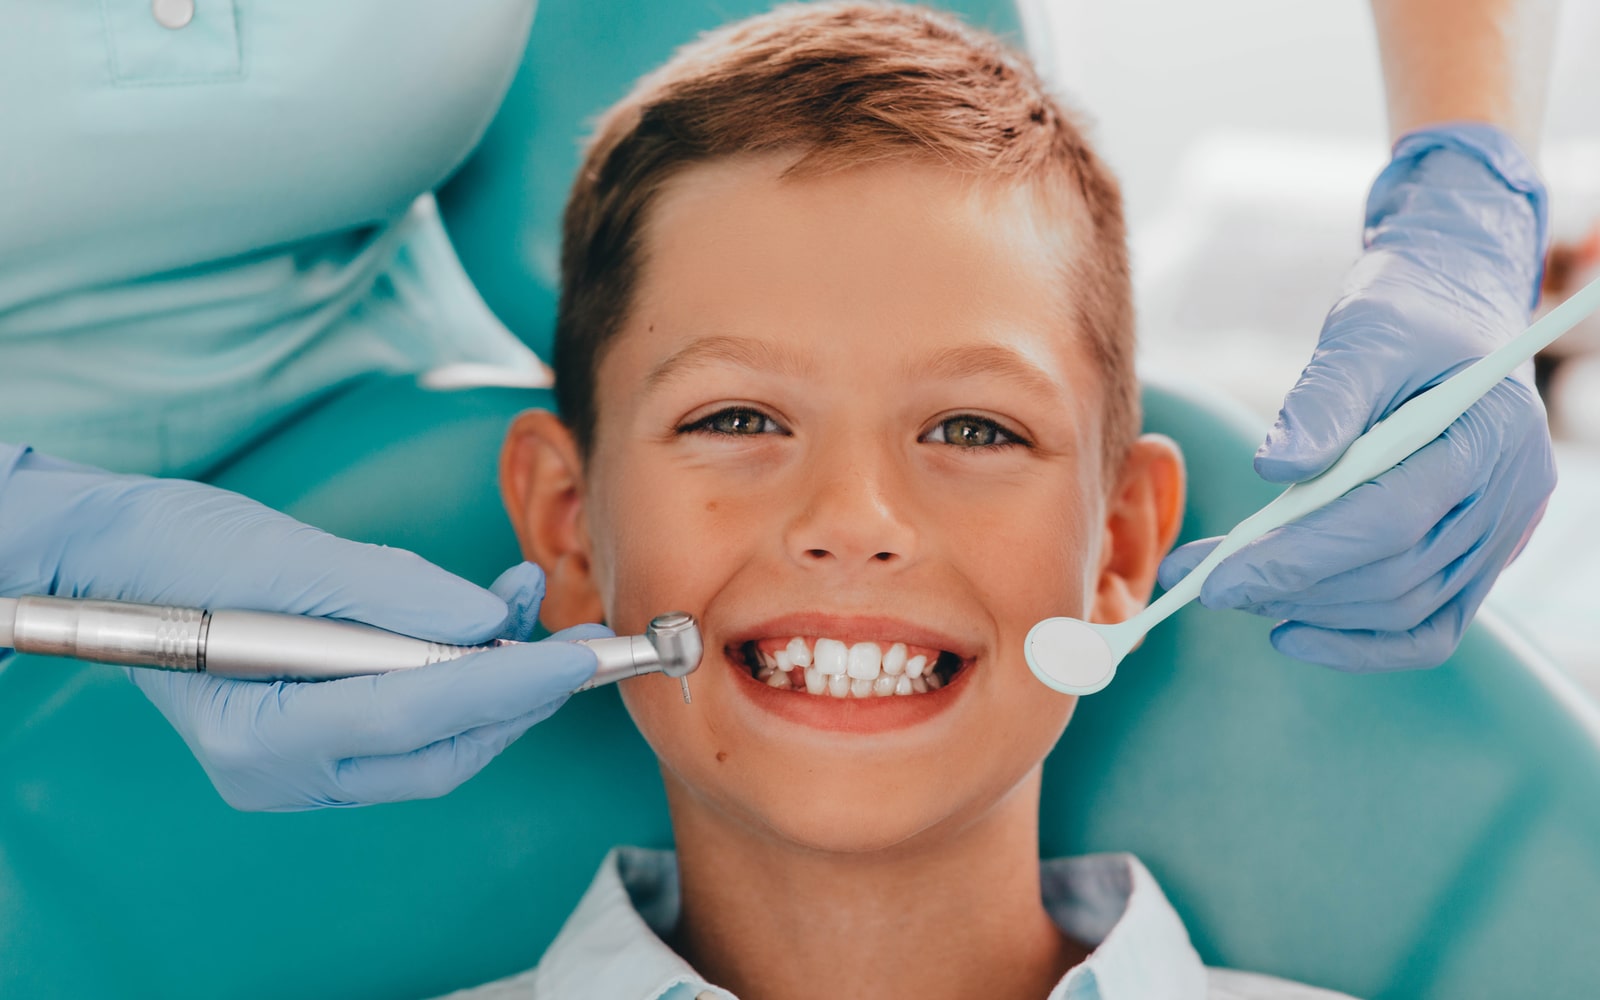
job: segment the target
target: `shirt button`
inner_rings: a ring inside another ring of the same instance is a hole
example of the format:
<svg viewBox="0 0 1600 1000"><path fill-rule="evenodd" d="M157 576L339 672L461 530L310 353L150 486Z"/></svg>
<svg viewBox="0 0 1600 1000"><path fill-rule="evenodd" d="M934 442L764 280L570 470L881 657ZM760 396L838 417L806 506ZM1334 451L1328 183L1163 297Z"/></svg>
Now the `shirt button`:
<svg viewBox="0 0 1600 1000"><path fill-rule="evenodd" d="M192 21L195 11L195 0L152 0L151 8L154 18L162 27L176 31L186 26Z"/></svg>

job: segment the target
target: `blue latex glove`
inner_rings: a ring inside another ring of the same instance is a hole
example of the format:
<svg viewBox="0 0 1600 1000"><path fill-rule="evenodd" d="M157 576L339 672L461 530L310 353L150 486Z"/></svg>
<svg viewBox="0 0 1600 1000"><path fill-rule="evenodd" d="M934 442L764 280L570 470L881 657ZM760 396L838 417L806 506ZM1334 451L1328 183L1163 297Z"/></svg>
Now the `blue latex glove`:
<svg viewBox="0 0 1600 1000"><path fill-rule="evenodd" d="M1501 383L1437 439L1397 467L1324 508L1262 537L1219 564L1202 589L1199 601L1209 608L1236 608L1282 620L1271 632L1272 645L1289 656L1356 672L1436 666L1450 656L1489 588L1538 522L1556 478L1544 407L1532 387L1531 369ZM1326 321L1310 362L1254 460L1258 475L1277 484L1302 481L1327 469L1359 435L1411 397L1493 350L1526 327L1538 291L1546 234L1546 193L1530 164L1506 134L1489 126L1464 124L1419 131L1402 138L1369 196L1364 250ZM1163 562L1158 579L1169 588L1217 545L1214 537L1182 546Z"/></svg>
<svg viewBox="0 0 1600 1000"><path fill-rule="evenodd" d="M430 640L456 644L531 638L544 588L542 573L529 563L512 568L487 592L403 550L355 543L326 534L236 494L193 482L116 475L0 444L0 596L35 593L306 614L359 621ZM128 672L184 738L225 800L237 808L272 812L442 796L466 780L531 726L547 717L596 670L595 656L584 647L553 641L498 649L419 669L319 683L262 683L150 670ZM560 636L579 639L611 633L601 626L584 626Z"/></svg>

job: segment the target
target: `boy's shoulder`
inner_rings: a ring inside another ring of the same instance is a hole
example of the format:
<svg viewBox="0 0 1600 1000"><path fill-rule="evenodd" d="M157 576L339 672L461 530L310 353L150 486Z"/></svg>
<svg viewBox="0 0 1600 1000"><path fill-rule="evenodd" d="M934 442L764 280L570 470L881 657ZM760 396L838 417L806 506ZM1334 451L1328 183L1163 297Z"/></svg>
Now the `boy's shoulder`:
<svg viewBox="0 0 1600 1000"><path fill-rule="evenodd" d="M1048 1000L1066 1000L1091 995L1107 1000L1148 996L1181 997L1209 1000L1352 1000L1347 995L1262 974L1206 967L1193 947L1186 926L1149 869L1132 853L1112 852L1051 859L1041 862L1041 889L1046 908L1061 931L1095 948L1087 960L1066 976Z"/></svg>

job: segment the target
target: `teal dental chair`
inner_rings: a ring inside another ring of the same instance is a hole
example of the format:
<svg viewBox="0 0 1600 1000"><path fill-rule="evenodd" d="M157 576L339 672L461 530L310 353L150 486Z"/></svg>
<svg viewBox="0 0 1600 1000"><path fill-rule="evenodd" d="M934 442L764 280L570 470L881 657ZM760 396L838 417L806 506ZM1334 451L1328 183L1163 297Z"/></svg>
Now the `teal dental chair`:
<svg viewBox="0 0 1600 1000"><path fill-rule="evenodd" d="M1278 657L1266 643L1267 622L1190 607L1153 633L1106 692L1086 700L1046 768L1043 853L1133 850L1156 872L1208 963L1266 971L1376 999L1600 996L1600 724L1592 707L1502 625L1481 618L1449 665L1431 673L1348 677ZM0 998L427 997L534 965L611 844L668 845L671 835L654 762L611 690L578 696L453 795L436 801L310 814L242 815L223 804L176 735L115 669L18 657L0 668ZM518 556L492 481L501 431L520 408L553 405L547 392L495 389L431 392L389 377L350 388L216 472L212 479L344 536L405 547L483 584ZM635 22L579 0L546 0L527 63L481 153L440 198L464 258L496 310L538 348L548 341L557 214L575 156L579 123L695 29L761 6L750 0L643 5ZM1218 401L1172 385L1146 388L1147 427L1180 441L1192 475L1185 539L1223 532L1274 493L1249 472L1256 429ZM1010 15L1000 7L974 18L1004 29Z"/></svg>

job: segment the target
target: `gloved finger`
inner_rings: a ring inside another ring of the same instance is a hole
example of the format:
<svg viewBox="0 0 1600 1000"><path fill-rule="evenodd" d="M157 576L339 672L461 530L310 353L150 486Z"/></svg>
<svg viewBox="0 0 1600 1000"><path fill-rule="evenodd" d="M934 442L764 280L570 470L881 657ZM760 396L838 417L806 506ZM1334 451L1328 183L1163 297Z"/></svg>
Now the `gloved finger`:
<svg viewBox="0 0 1600 1000"><path fill-rule="evenodd" d="M615 633L608 627L599 623L584 623L558 631L551 635L550 639L556 641L571 641L613 637Z"/></svg>
<svg viewBox="0 0 1600 1000"><path fill-rule="evenodd" d="M256 708L269 692L270 685L254 684L204 674L126 667L124 671L130 679L173 725L203 764L214 758L228 758L235 750L234 744L244 745Z"/></svg>
<svg viewBox="0 0 1600 1000"><path fill-rule="evenodd" d="M532 641L539 627L538 613L545 591L545 578L541 569L533 563L522 562L504 571L490 587L490 592L504 601L509 609L506 621L496 638L522 642Z"/></svg>
<svg viewBox="0 0 1600 1000"><path fill-rule="evenodd" d="M1537 472L1512 466L1490 480L1482 492L1472 495L1441 521L1413 548L1318 582L1297 593L1257 603L1239 605L1240 610L1275 618L1292 619L1324 627L1408 630L1454 596L1475 573L1498 573L1518 551L1528 532L1513 534L1513 527L1535 520L1543 505L1527 482ZM1371 619L1363 624L1345 623L1339 615L1358 612L1365 606Z"/></svg>
<svg viewBox="0 0 1600 1000"><path fill-rule="evenodd" d="M334 781L351 803L374 803L443 796L473 776L528 729L552 715L571 695L564 695L518 718L481 726L404 755L347 758L337 762ZM587 623L565 629L549 638L556 641L601 638L614 634L605 625Z"/></svg>
<svg viewBox="0 0 1600 1000"><path fill-rule="evenodd" d="M570 695L564 695L521 717L479 727L404 755L349 758L337 763L334 780L352 803L374 803L443 796L463 783L534 725L545 720L563 705ZM555 642L608 637L613 634L605 625L589 623L568 628L550 637Z"/></svg>
<svg viewBox="0 0 1600 1000"><path fill-rule="evenodd" d="M351 758L339 761L334 770L333 783L340 793L340 801L334 804L368 804L440 797L450 792L472 777L534 725L546 719L566 701L565 696L521 717L479 727L403 755Z"/></svg>
<svg viewBox="0 0 1600 1000"><path fill-rule="evenodd" d="M1467 625L1481 603L1494 579L1475 579L1456 596L1415 629L1394 632L1366 630L1332 630L1291 622L1281 623L1271 631L1270 640L1274 648L1287 656L1351 673L1368 673L1433 667L1442 664L1456 649Z"/></svg>
<svg viewBox="0 0 1600 1000"><path fill-rule="evenodd" d="M1222 540L1222 536L1214 536L1187 543L1170 552L1158 566L1158 583L1165 590L1171 590L1213 551Z"/></svg>
<svg viewBox="0 0 1600 1000"><path fill-rule="evenodd" d="M1424 581L1466 567L1469 559L1483 546L1494 531L1502 497L1487 492L1468 498L1423 536L1415 546L1318 581L1298 591L1267 594L1261 599L1229 606L1259 614L1294 618L1298 614L1279 614L1275 609L1282 606L1319 608L1360 603L1374 604L1399 600Z"/></svg>
<svg viewBox="0 0 1600 1000"><path fill-rule="evenodd" d="M1429 477L1437 470L1447 475L1458 474L1463 466L1452 462L1438 440L1409 458L1410 474L1401 474L1404 464L1321 509L1271 531L1229 556L1212 571L1198 600L1210 608L1232 608L1298 594L1329 576L1337 576L1373 559L1373 545L1383 545L1389 555L1409 550L1436 521L1432 516L1446 501L1422 509L1416 506L1417 493L1410 493L1411 502L1403 505L1414 513L1410 519L1373 518L1359 498L1381 503L1390 491L1404 496L1419 479L1436 488L1440 484ZM1211 553L1222 540L1222 535L1189 542L1170 553L1158 567L1158 583L1169 591ZM1343 555L1341 562L1328 563L1328 557ZM1325 545L1335 545L1331 553L1322 551Z"/></svg>
<svg viewBox="0 0 1600 1000"><path fill-rule="evenodd" d="M353 542L313 529L292 533L293 542L282 547L273 583L266 595L299 593L294 603L283 611L358 621L432 641L469 646L488 641L502 633L509 616L505 600L405 550ZM293 578L311 575L313 566L322 570L303 582Z"/></svg>
<svg viewBox="0 0 1600 1000"><path fill-rule="evenodd" d="M508 614L504 601L406 550L349 541L321 531L239 495L202 484L156 479L117 479L98 517L97 530L76 533L60 555L61 578L86 581L76 592L92 596L206 607L275 611L355 620L434 641L465 645L486 641L498 634ZM162 558L159 549L181 538L194 555L182 559ZM95 507L99 493L89 489L75 502ZM122 567L115 580L106 576L106 566Z"/></svg>
<svg viewBox="0 0 1600 1000"><path fill-rule="evenodd" d="M302 776L316 775L327 763L322 755L287 762L263 749L256 728L261 708L276 696L275 685L245 682L202 674L124 668L133 682L177 730L223 799L236 809L251 811L291 811L313 807L319 780L303 777L289 783L299 786L286 794L283 768Z"/></svg>
<svg viewBox="0 0 1600 1000"><path fill-rule="evenodd" d="M283 755L298 758L317 756L329 759L403 754L479 727L526 715L562 698L589 679L598 664L592 651L571 642L547 640L489 650L448 662L373 676L317 683L278 685L275 703L258 724L263 741Z"/></svg>
<svg viewBox="0 0 1600 1000"><path fill-rule="evenodd" d="M1409 359L1394 356L1399 347L1407 342L1403 335L1391 332L1378 336L1359 336L1351 334L1320 347L1284 400L1275 423L1255 455L1254 466L1258 475L1270 482L1287 483L1303 481L1324 471L1391 406L1396 404L1390 371L1411 369ZM1377 306L1368 303L1364 310L1376 314ZM1381 322L1375 314L1371 322Z"/></svg>
<svg viewBox="0 0 1600 1000"><path fill-rule="evenodd" d="M1494 537L1482 548L1483 560L1478 570L1461 574L1465 583L1453 597L1414 628L1389 631L1359 630L1322 630L1297 622L1284 622L1273 630L1273 645L1284 653L1356 673L1437 666L1450 656L1502 568L1510 561L1521 539L1508 533Z"/></svg>
<svg viewBox="0 0 1600 1000"><path fill-rule="evenodd" d="M1403 593L1482 543L1484 537L1531 522L1556 481L1542 406L1533 390L1513 380L1504 380L1447 428L1443 435L1389 471L1325 507L1268 534L1229 557L1208 580L1201 599L1207 606L1245 608L1280 601L1302 601L1312 605L1348 602L1348 590L1365 594L1364 600Z"/></svg>
<svg viewBox="0 0 1600 1000"><path fill-rule="evenodd" d="M1335 630L1363 630L1386 632L1408 632L1419 627L1455 597L1481 573L1488 571L1497 572L1506 560L1504 553L1484 539L1461 556L1419 582L1391 595L1352 600L1349 595L1368 593L1357 588L1339 588L1346 598L1342 601L1325 599L1319 604L1297 599L1242 606L1240 610L1270 618L1291 620L1301 624Z"/></svg>
<svg viewBox="0 0 1600 1000"><path fill-rule="evenodd" d="M1209 608L1234 608L1294 598L1323 582L1334 580L1355 569L1411 551L1457 511L1461 504L1481 490L1490 476L1496 452L1479 450L1471 437L1448 432L1391 469L1305 517L1272 530L1236 551L1218 565L1202 587L1201 602Z"/></svg>

